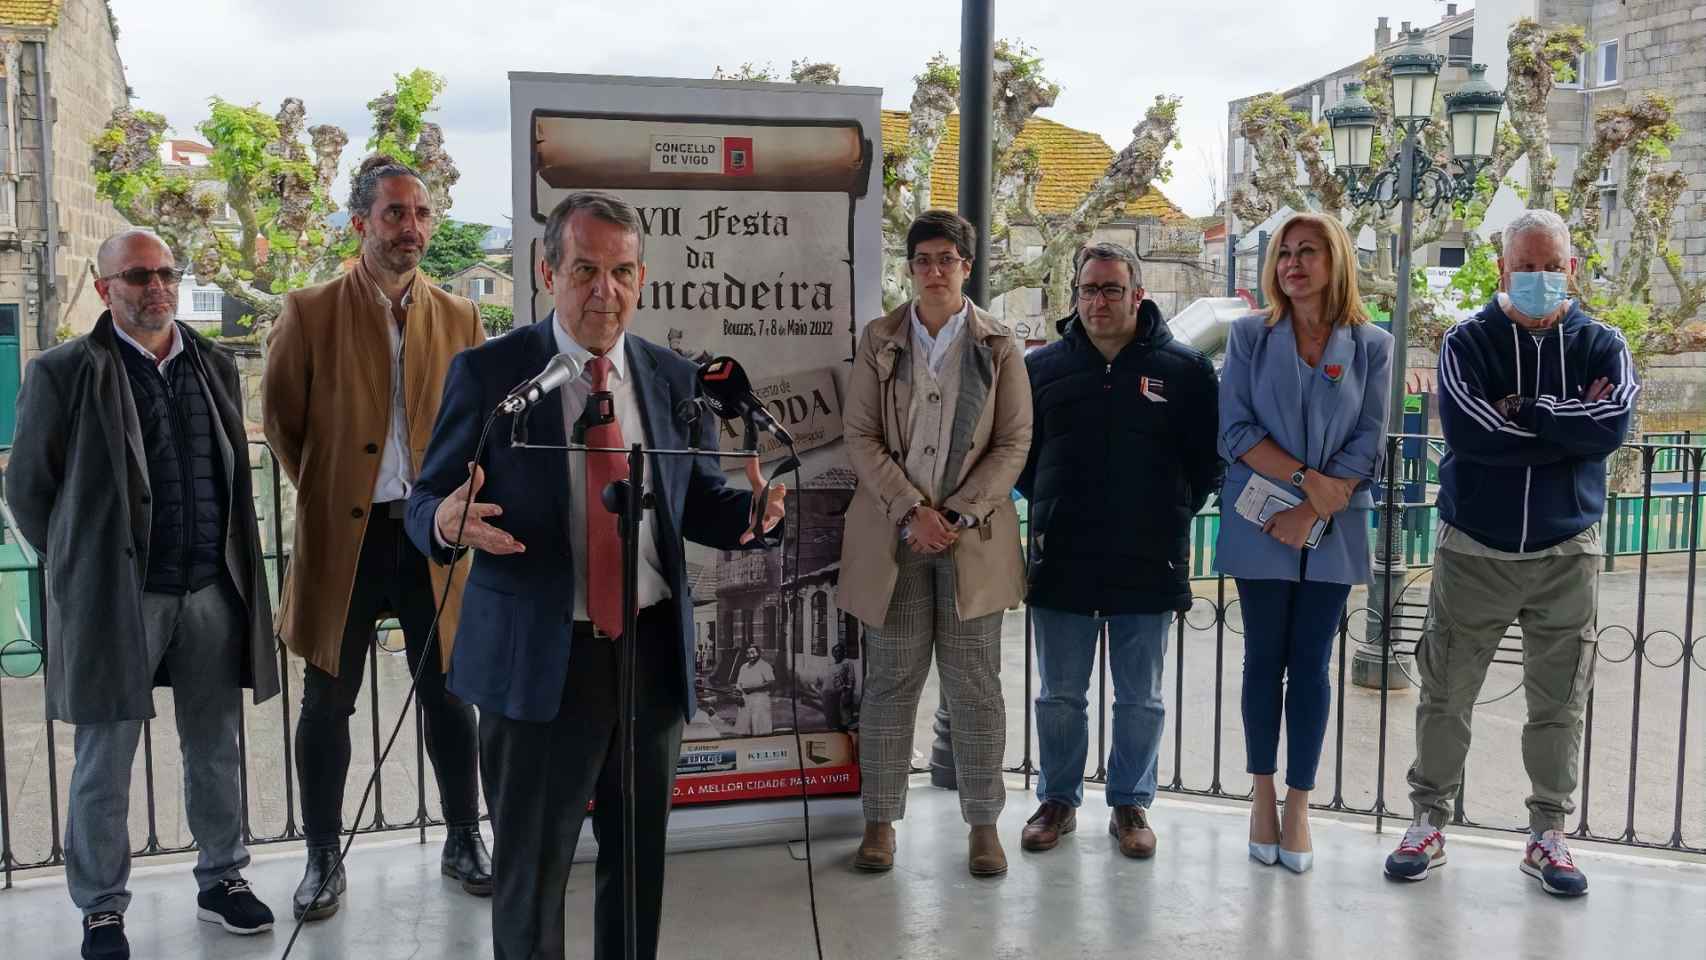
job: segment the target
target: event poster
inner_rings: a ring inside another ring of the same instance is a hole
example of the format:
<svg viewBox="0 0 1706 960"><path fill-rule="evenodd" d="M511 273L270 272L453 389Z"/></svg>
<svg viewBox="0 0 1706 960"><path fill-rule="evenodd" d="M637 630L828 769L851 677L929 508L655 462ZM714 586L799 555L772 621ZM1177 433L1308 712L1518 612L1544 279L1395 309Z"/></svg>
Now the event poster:
<svg viewBox="0 0 1706 960"><path fill-rule="evenodd" d="M877 242L859 246L861 229L877 231L871 178L879 133L876 92L725 84L681 80L666 96L655 81L640 81L638 96L620 78L512 77L512 110L527 132L525 155L517 158L519 213L515 231L517 323L542 320L552 305L537 272L544 220L557 202L574 190L597 189L616 194L637 208L644 228L646 274L631 332L696 361L731 355L749 371L757 396L793 435L803 468L788 476L786 536L780 550L729 552L688 545L699 710L686 728L675 794L678 805L797 796L802 768L811 794L856 793L858 712L862 646L859 624L835 606L842 524L855 487L843 444L842 406L857 320L878 310ZM768 472L788 453L765 435L758 450ZM740 449L745 431L720 424L720 449ZM746 485L741 462L725 460L731 484ZM683 99L699 100L690 114L678 108ZM799 117L801 102L823 116ZM632 110L637 101L659 109Z"/></svg>

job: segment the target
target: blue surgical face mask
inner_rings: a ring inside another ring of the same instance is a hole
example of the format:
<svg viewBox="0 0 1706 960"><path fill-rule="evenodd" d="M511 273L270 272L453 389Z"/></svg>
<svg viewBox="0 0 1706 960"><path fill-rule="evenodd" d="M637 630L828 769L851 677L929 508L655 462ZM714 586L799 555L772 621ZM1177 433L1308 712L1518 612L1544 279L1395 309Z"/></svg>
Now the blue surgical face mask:
<svg viewBox="0 0 1706 960"><path fill-rule="evenodd" d="M1567 291L1567 277L1563 272L1513 272L1510 276L1508 295L1513 306L1527 316L1536 319L1545 318L1565 300Z"/></svg>

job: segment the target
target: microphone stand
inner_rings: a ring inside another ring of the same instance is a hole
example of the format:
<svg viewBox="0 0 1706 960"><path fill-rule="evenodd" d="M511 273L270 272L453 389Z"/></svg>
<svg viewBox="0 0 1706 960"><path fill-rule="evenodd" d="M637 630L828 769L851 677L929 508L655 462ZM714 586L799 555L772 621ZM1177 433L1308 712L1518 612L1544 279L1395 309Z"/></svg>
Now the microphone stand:
<svg viewBox="0 0 1706 960"><path fill-rule="evenodd" d="M602 506L617 517L622 546L622 582L623 634L620 643L618 731L622 749L623 851L623 913L625 956L630 960L637 956L637 884L635 842L636 703L639 535L645 510L655 508L655 498L645 491L645 465L647 456L693 458L705 455L757 460L757 432L749 420L742 451L733 454L699 448L699 421L693 421L689 449L648 448L637 442L626 448L587 447L584 442L586 427L597 424L614 409L602 405L594 393L574 427L571 443L562 446L526 443L524 427L519 432L523 440L512 447L565 452L624 454L627 458L628 479L610 482L601 493ZM768 490L768 483L753 492L753 534L762 539L763 500Z"/></svg>

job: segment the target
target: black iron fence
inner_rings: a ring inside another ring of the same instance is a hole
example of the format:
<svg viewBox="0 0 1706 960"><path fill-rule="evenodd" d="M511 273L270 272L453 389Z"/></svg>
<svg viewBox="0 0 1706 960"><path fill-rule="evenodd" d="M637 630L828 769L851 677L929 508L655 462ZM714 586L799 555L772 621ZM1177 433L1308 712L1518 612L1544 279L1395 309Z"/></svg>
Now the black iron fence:
<svg viewBox="0 0 1706 960"><path fill-rule="evenodd" d="M1702 483L1706 446L1683 441L1628 444L1641 463L1641 497L1626 496L1610 505L1607 518L1619 525L1606 544L1634 558L1633 583L1601 581L1595 648L1596 685L1587 705L1574 838L1706 855L1706 756L1690 756L1691 729L1699 737L1706 702L1692 676L1706 667L1706 635L1698 635L1699 565L1705 528ZM1426 570L1378 562L1361 605L1352 600L1340 625L1334 662L1334 717L1322 764L1318 810L1409 820L1412 812L1402 778L1415 746L1394 719L1414 711L1414 652L1429 625ZM1199 578L1196 601L1175 623L1169 709L1170 743L1163 749L1161 790L1178 794L1247 800L1251 794L1228 781L1247 778L1243 764L1226 756L1239 741L1238 700L1226 696L1243 636L1235 590L1222 574ZM1478 770L1474 753L1452 817L1453 825L1526 831L1521 795L1528 791L1519 753ZM1404 441L1437 439L1395 434L1388 438L1386 496L1378 496L1376 521L1403 525L1398 554L1415 560L1417 543L1432 544L1433 503L1403 501L1399 452ZM1491 672L1478 707L1503 705L1520 688L1521 633L1514 624L1501 643L1493 664L1512 670ZM1095 769L1086 779L1106 782L1110 702L1104 632L1095 675ZM1036 775L1032 713L1025 710L1022 757L1009 773ZM1347 677L1359 649L1378 666L1377 681L1360 690ZM1034 654L1027 610L1024 696L1028 707L1034 695ZM1685 492L1654 496L1654 476L1667 473L1688 478ZM1511 700L1506 715L1520 722L1522 703Z"/></svg>
<svg viewBox="0 0 1706 960"><path fill-rule="evenodd" d="M1637 565L1609 588L1603 580L1598 629L1596 690L1589 700L1574 837L1706 855L1706 757L1689 757L1690 734L1706 717L1694 670L1706 670L1696 618L1706 446L1659 442L1629 445L1642 460L1642 507L1624 535ZM1414 649L1427 628L1426 569L1398 564L1377 565L1376 581L1341 621L1335 663L1335 713L1324 757L1320 809L1382 818L1410 816L1401 780L1412 746L1395 719L1407 715ZM0 646L0 870L8 887L15 873L63 865L63 792L59 772L61 726L38 713L45 648L53 642L39 563L5 515L10 559L0 559L0 605L9 594L18 636ZM1216 517L1206 515L1194 525L1197 601L1175 624L1162 790L1179 794L1246 800L1236 696L1242 620L1234 588L1211 567ZM303 840L297 820L293 761L292 682L300 670L280 647L281 695L268 704L247 707L240 732L244 842L255 845ZM356 832L424 831L442 822L432 814L419 707L414 715L412 790L392 791L389 814L383 769L370 814ZM1520 818L1482 823L1470 811L1517 812L1525 785L1519 764L1476 765L1477 750L1453 817L1456 824L1517 827ZM256 443L257 505L275 601L288 563L284 506L292 502L269 449ZM1404 524L1399 554L1416 560L1418 542L1431 542L1432 503L1402 501L1399 451L1407 436L1389 437L1387 482L1377 510L1387 524ZM155 723L145 724L140 764L144 799L138 857L188 852L193 846L163 840L158 807L159 768L176 762L156 749ZM367 708L372 764L378 766L385 684L407 684L407 671L381 671L379 652L400 652L402 644L382 640L395 624L383 623L370 657ZM1105 783L1111 702L1104 640L1096 675L1095 769L1086 779ZM1021 756L1009 771L1029 777L1036 772L1031 704L1034 693L1034 655L1026 610L1023 735ZM1663 510L1652 509L1654 474L1667 471L1688 477L1688 489ZM1494 664L1520 668L1520 634L1511 630ZM1359 649L1380 682L1356 687L1350 669ZM1485 697L1483 709L1499 709L1520 686L1519 678L1509 691ZM27 744L33 758L22 764L8 753ZM39 725L46 751L34 749L32 729ZM1601 815L1616 822L1595 828Z"/></svg>

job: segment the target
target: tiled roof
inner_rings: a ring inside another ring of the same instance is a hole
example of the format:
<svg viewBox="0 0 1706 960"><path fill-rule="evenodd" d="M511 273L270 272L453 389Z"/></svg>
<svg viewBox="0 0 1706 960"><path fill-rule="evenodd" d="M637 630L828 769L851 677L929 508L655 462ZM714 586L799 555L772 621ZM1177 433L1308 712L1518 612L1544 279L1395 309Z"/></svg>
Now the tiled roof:
<svg viewBox="0 0 1706 960"><path fill-rule="evenodd" d="M1115 152L1096 134L1033 116L1016 138L1015 149L1035 145L1038 149L1042 178L1036 190L1036 209L1043 214L1069 214L1105 171ZM959 151L959 117L956 112L947 118L945 133L936 150L931 179L932 204L940 208L953 209L957 206ZM1153 186L1146 193L1124 207L1125 217L1169 220L1184 216L1181 210ZM884 155L900 155L908 142L908 112L884 110L882 116Z"/></svg>
<svg viewBox="0 0 1706 960"><path fill-rule="evenodd" d="M0 24L56 27L59 22L63 0L0 0Z"/></svg>

